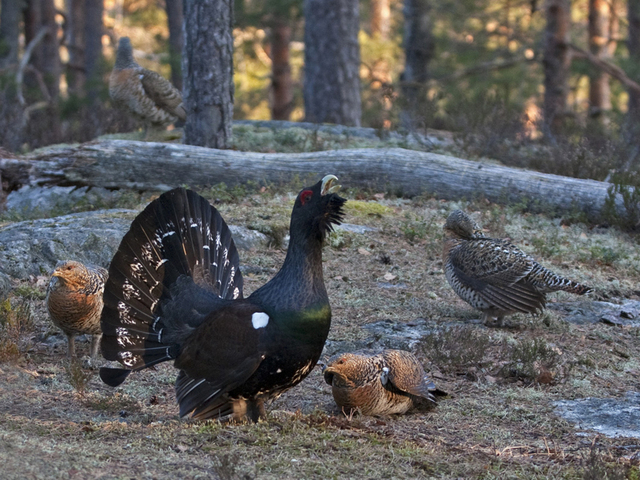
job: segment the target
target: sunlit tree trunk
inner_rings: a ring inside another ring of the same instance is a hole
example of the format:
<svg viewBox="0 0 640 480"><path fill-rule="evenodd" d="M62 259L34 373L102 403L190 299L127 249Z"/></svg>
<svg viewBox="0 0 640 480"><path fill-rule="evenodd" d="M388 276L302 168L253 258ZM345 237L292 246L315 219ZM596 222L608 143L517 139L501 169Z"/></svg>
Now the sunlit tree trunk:
<svg viewBox="0 0 640 480"><path fill-rule="evenodd" d="M589 47L592 54L598 58L606 61L610 59L614 51L616 42L614 29L617 30L617 22L614 7L614 0L589 0ZM598 70L591 73L589 95L590 103L590 116L606 121L606 116L611 107L610 75Z"/></svg>
<svg viewBox="0 0 640 480"><path fill-rule="evenodd" d="M359 21L358 0L304 0L305 29L304 37L305 45L305 64L303 93L306 120L315 123L332 123L355 126L359 126L361 121L360 71L360 50L358 41Z"/></svg>
<svg viewBox="0 0 640 480"><path fill-rule="evenodd" d="M271 50L272 68L272 80L273 100L271 110L273 120L288 120L290 116L293 106L293 94L292 87L291 68L289 58L289 46L291 39L291 27L287 24L281 21L275 21L272 26Z"/></svg>
<svg viewBox="0 0 640 480"><path fill-rule="evenodd" d="M371 0L371 19L370 24L372 37L377 37L384 39L388 39L390 28L390 0Z"/></svg>
<svg viewBox="0 0 640 480"><path fill-rule="evenodd" d="M19 35L19 24L21 12L23 6L21 0L0 0L0 69L9 65L17 63L18 59Z"/></svg>
<svg viewBox="0 0 640 480"><path fill-rule="evenodd" d="M426 99L426 83L429 78L429 65L434 53L434 43L432 33L432 27L431 8L429 0L405 0L403 13L405 21L404 46L405 50L405 69L401 76L402 108L400 120L403 127L410 130L416 129L422 122L421 115L424 110L422 106Z"/></svg>
<svg viewBox="0 0 640 480"><path fill-rule="evenodd" d="M571 58L569 47L570 10L571 4L570 0L547 0L545 6L547 24L545 30L543 63L545 76L544 83L545 88L543 110L545 135L552 135L555 130L561 126L562 118L566 113L569 88L569 73Z"/></svg>
<svg viewBox="0 0 640 480"><path fill-rule="evenodd" d="M233 0L184 0L184 22L185 42L182 63L184 75L184 102L187 113L183 139L184 144L203 146L214 148L228 148L231 138L231 125L233 114L234 87L233 82L233 38L232 34L233 16Z"/></svg>
<svg viewBox="0 0 640 480"><path fill-rule="evenodd" d="M169 32L169 47L171 74L171 81L177 89L182 90L182 78L181 59L184 41L183 40L183 0L165 0L165 6L167 15Z"/></svg>

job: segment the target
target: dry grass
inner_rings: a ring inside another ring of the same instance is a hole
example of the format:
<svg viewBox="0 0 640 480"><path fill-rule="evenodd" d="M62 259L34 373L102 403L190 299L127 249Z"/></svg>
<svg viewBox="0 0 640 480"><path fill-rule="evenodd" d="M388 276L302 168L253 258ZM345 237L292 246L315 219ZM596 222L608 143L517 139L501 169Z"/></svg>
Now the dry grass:
<svg viewBox="0 0 640 480"><path fill-rule="evenodd" d="M361 346L373 335L362 326L387 319L407 323L423 317L433 332L416 345L416 351L439 387L452 394L433 410L394 418L346 417L336 409L328 387L317 368L306 380L271 404L269 419L256 425L233 425L179 421L173 393L174 368L170 365L132 375L122 387L113 390L101 383L94 370L69 371L64 338L59 345L39 342L51 329L35 284L24 283L32 303L31 328L13 328L12 342L19 346L17 356L0 362L0 458L3 478L446 478L525 479L559 478L638 479L638 439L600 437L591 431L581 433L554 413L553 400L591 396L618 396L629 390L640 390L640 329L568 324L552 310L538 317L517 315L510 318L516 329L489 329L474 321L478 316L452 292L445 280L440 259L441 225L452 208L466 208L493 233L506 236L556 271L596 287L595 298L613 301L638 297L640 261L635 238L612 229L598 229L575 223L565 227L557 220L481 203L448 203L426 198L413 200L383 199L361 192L349 193L360 200L349 207L346 222L377 228L365 234L337 231L324 251L325 280L333 307L332 344ZM278 238L282 224L286 225L293 196L286 191L248 189L244 191L209 190L228 223L257 226ZM268 280L284 261L284 249L276 247L241 253L241 263L252 268L245 278L245 293L249 293ZM571 295L557 294L551 300L571 301ZM79 343L80 354L89 352L88 344Z"/></svg>

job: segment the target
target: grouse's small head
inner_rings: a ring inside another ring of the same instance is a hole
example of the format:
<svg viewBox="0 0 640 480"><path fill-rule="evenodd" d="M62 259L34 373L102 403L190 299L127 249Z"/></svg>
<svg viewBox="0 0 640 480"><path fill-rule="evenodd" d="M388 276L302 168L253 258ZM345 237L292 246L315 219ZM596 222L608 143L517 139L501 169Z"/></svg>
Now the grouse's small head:
<svg viewBox="0 0 640 480"><path fill-rule="evenodd" d="M344 216L343 207L346 200L335 193L341 186L336 184L337 177L333 175L328 175L314 185L303 189L298 195L295 201L291 218L291 230L298 228L317 238L323 240L326 234L333 230L333 225L340 224Z"/></svg>
<svg viewBox="0 0 640 480"><path fill-rule="evenodd" d="M120 69L129 68L136 65L135 61L134 61L131 42L129 37L120 37L119 41L116 56L115 68Z"/></svg>
<svg viewBox="0 0 640 480"><path fill-rule="evenodd" d="M344 353L333 357L327 361L322 370L325 381L328 385L343 386L347 386L353 384L354 378L358 376L358 371L363 367L366 362L366 358L360 355L349 353Z"/></svg>
<svg viewBox="0 0 640 480"><path fill-rule="evenodd" d="M446 234L467 240L484 237L482 230L479 225L472 220L466 213L461 210L454 210L448 217L443 228Z"/></svg>
<svg viewBox="0 0 640 480"><path fill-rule="evenodd" d="M51 276L52 280L51 285L55 285L56 281L60 281L64 284L70 287L78 286L81 287L86 283L87 269L82 263L75 261L60 261L56 266Z"/></svg>

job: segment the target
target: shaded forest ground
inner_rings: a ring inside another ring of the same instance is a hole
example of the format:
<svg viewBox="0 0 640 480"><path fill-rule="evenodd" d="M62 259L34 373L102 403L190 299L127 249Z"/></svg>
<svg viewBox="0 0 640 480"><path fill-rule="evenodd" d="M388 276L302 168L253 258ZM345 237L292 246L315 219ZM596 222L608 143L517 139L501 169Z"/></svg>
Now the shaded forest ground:
<svg viewBox="0 0 640 480"><path fill-rule="evenodd" d="M508 329L489 329L474 321L479 317L453 293L444 278L440 256L444 218L455 208L467 208L492 236L506 236L557 272L595 287L593 299L614 302L639 298L640 257L635 237L617 230L524 213L518 206L501 207L483 202L443 202L427 197L411 199L387 198L383 193L349 190L349 178L341 178L348 201L346 222L375 228L362 234L341 230L332 234L324 251L325 280L333 308L333 321L326 353L369 345L388 345L387 340L362 327L384 320L410 325L424 318L431 332L412 346L440 388L451 393L434 410L390 418L346 417L336 408L318 367L303 382L270 405L268 420L252 426L179 421L173 393L175 370L169 365L134 375L117 390L102 385L95 370L68 365L65 341L47 319L44 307L45 276L21 284L1 306L0 369L0 458L3 478L578 478L639 478L638 438L611 438L577 429L555 413L553 401L587 397L617 397L640 389L640 328L568 324L552 309L537 317L514 315ZM261 231L272 238L272 247L241 252L246 295L264 283L280 268L285 252L282 245L297 184L274 188L245 187L230 189L220 186L200 191L220 210L227 222ZM574 301L569 294L553 294L552 301ZM80 352L87 353L88 343L80 343Z"/></svg>

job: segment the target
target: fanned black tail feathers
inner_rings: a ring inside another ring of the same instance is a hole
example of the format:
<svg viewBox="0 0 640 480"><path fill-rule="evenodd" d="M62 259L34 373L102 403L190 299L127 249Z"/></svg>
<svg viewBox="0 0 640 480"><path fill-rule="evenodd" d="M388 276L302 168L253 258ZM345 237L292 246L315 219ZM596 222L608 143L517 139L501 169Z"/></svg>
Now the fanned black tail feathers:
<svg viewBox="0 0 640 480"><path fill-rule="evenodd" d="M191 191L179 188L165 193L148 205L136 218L121 243L110 265L104 296L104 306L101 322L103 333L101 347L105 359L119 361L125 369L101 369L100 376L107 385L116 386L123 382L131 370L139 370L178 356L181 341L217 306L231 299L242 298L242 278L239 268L239 256L228 227L217 210L205 199Z"/></svg>

